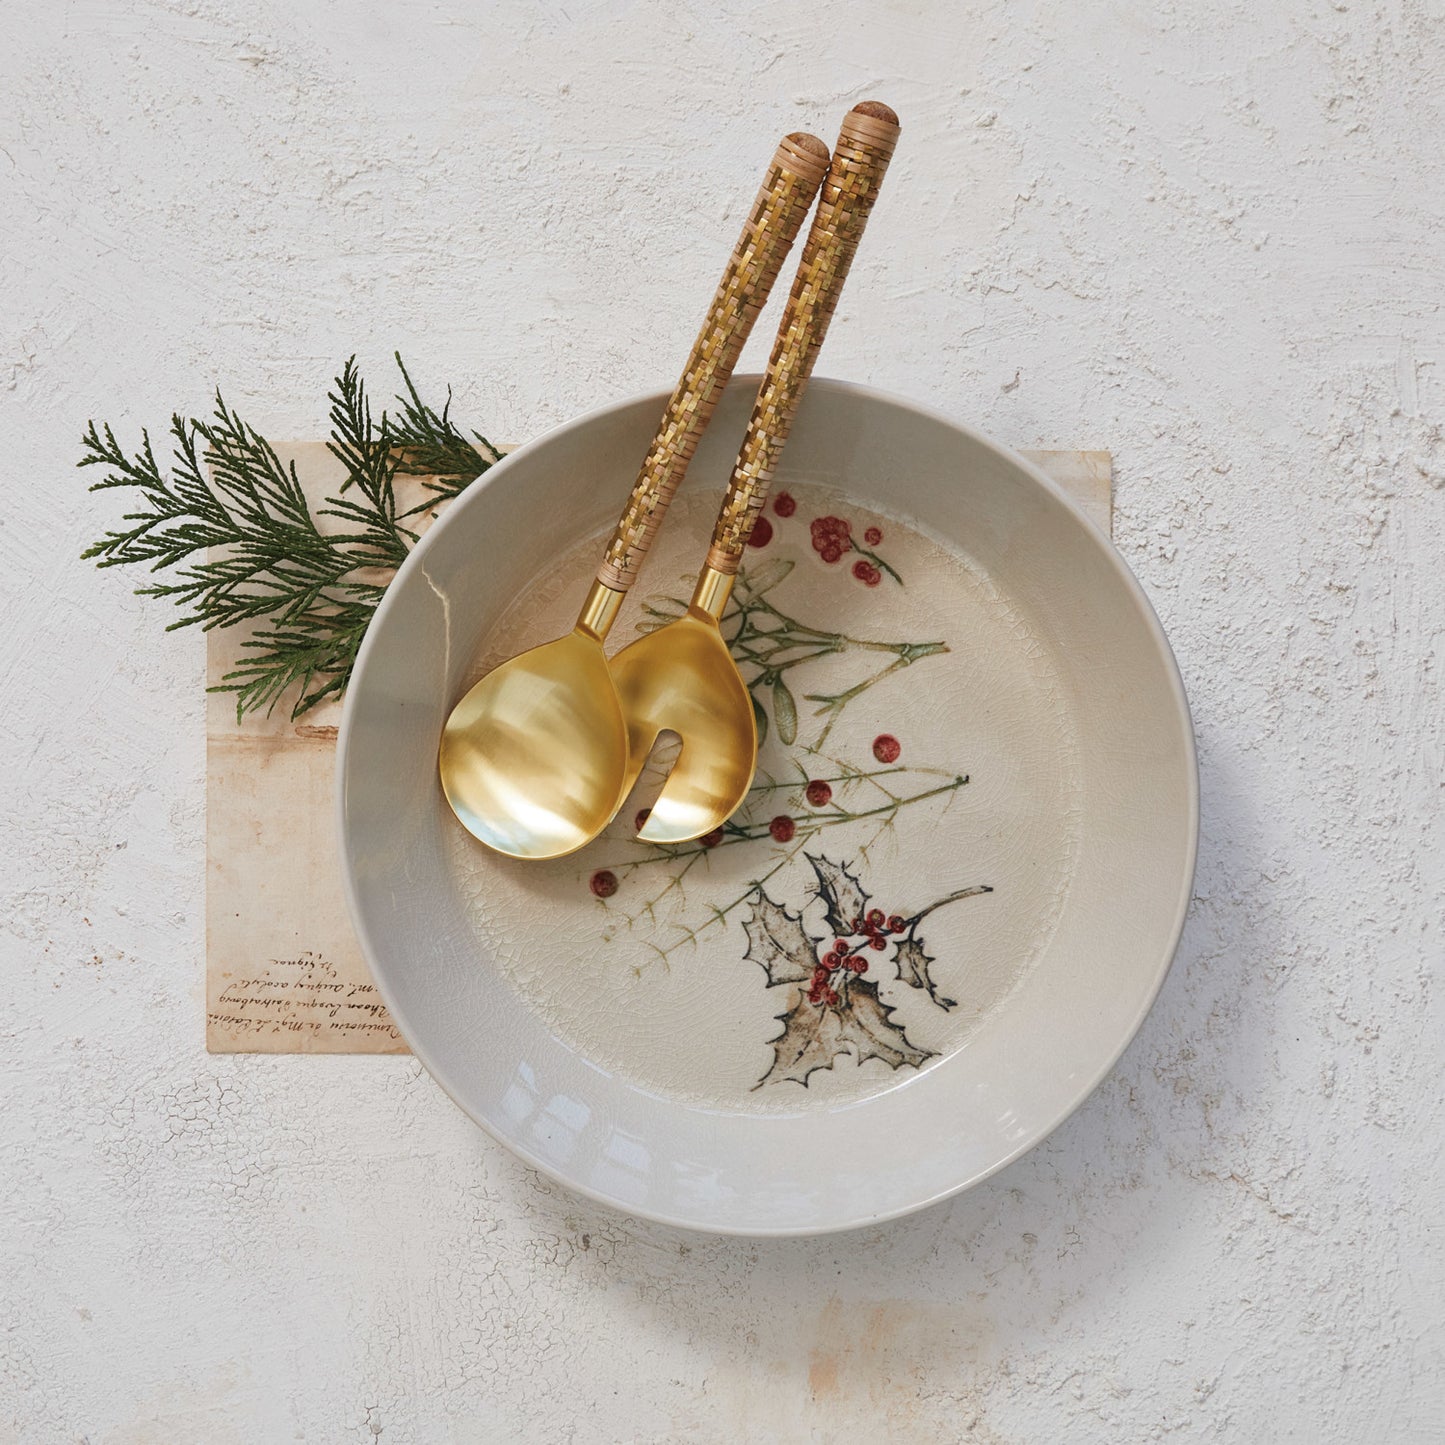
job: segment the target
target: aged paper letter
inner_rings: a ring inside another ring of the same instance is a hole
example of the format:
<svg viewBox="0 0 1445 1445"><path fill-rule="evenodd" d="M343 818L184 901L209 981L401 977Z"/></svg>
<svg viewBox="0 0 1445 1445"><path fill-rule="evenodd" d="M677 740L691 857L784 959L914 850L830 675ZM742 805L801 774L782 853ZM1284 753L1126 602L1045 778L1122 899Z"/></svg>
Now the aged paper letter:
<svg viewBox="0 0 1445 1445"><path fill-rule="evenodd" d="M209 694L207 705L207 1046L211 1052L408 1052L373 985L349 924L340 881L334 814L335 745L341 704L328 701L293 723L289 695L268 715L251 713L238 725L232 694ZM285 449L295 459L298 475L313 501L344 478L344 471L321 444L304 444ZM207 685L217 684L242 654L242 629L215 629L207 634Z"/></svg>

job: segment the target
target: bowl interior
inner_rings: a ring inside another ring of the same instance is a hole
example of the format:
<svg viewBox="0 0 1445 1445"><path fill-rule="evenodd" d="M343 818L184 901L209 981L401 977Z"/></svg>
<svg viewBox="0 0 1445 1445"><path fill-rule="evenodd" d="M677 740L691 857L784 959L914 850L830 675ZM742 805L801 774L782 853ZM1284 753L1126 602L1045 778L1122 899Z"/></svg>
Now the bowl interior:
<svg viewBox="0 0 1445 1445"><path fill-rule="evenodd" d="M899 1215L976 1182L1043 1137L1088 1094L1132 1037L1161 983L1178 938L1192 878L1197 811L1192 733L1176 667L1151 609L1111 546L1052 485L1015 455L928 411L858 388L819 379L807 393L773 491L842 499L963 563L971 591L914 589L910 625L947 637L956 688L931 687L922 662L907 671L919 686L892 694L894 713L976 758L965 810L930 823L940 883L913 888L913 908L985 872L994 894L950 926L1019 955L993 1003L926 1050L926 1068L895 1058L865 1074L840 1069L768 1090L690 1094L668 1080L725 1027L744 942L753 985L760 952L739 911L688 967L712 968L727 986L704 995L680 973L654 986L589 966L575 1029L567 1024L568 991L583 988L564 939L528 974L518 909L552 912L541 873L495 873L470 860L436 782L435 749L444 718L525 598L534 624L552 627L585 588L591 539L613 522L661 411L661 394L610 408L560 428L508 458L455 502L396 577L368 636L349 692L339 762L343 863L354 922L380 989L413 1050L464 1110L522 1156L577 1189L629 1211L696 1228L758 1234L821 1232ZM724 398L685 485L701 527L726 478L755 387L739 377ZM629 1066L625 1045L649 1029L634 1000L676 992L656 1071ZM893 865L898 897L930 856L927 837ZM757 1005L771 1018L800 994L780 985ZM590 1045L585 1023L599 1015L620 1052ZM702 996L708 1000L690 1036L677 1023ZM676 581L659 561L637 590ZM964 616L973 597L991 599L975 630ZM1006 685L1010 670L1043 679L1037 690ZM875 595L902 606L884 578Z"/></svg>

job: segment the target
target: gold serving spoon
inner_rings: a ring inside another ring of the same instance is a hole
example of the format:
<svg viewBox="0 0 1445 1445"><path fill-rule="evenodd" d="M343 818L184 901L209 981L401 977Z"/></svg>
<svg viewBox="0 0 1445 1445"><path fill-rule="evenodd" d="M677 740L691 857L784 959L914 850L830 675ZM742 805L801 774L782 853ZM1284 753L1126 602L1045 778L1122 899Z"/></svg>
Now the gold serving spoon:
<svg viewBox="0 0 1445 1445"><path fill-rule="evenodd" d="M452 710L439 747L439 771L446 798L462 824L480 841L499 852L521 858L553 858L580 848L605 826L620 805L627 768L627 730L602 643L641 564L828 166L829 153L820 139L802 133L787 136L778 147L602 562L571 634L510 659L476 683Z"/></svg>
<svg viewBox="0 0 1445 1445"><path fill-rule="evenodd" d="M660 733L670 730L681 740L681 752L638 835L648 842L675 843L703 836L721 825L744 800L753 779L757 754L756 722L751 698L719 628L749 536L766 501L771 480L900 131L896 114L880 102L863 102L846 115L796 276L695 592L684 615L623 648L612 660L612 675L627 723L628 761L623 797L636 781Z"/></svg>

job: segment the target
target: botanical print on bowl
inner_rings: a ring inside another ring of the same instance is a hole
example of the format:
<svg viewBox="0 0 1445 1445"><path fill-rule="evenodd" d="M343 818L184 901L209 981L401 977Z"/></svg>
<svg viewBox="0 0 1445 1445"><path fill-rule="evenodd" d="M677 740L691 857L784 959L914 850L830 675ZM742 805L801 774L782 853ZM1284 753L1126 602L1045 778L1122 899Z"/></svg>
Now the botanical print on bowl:
<svg viewBox="0 0 1445 1445"><path fill-rule="evenodd" d="M817 753L824 745L840 713L860 694L895 672L923 658L949 651L944 641L885 641L856 637L801 620L781 610L769 594L790 575L796 565L792 559L776 558L742 568L722 624L723 634L753 696L760 745L767 741L770 711L780 740L790 746L799 738L798 702L786 679L790 670L844 653L859 653L866 662L878 661L882 664L848 687L832 693L806 693L803 700L819 703L813 714L824 720L818 733L804 744L806 752ZM639 630L650 630L666 624L687 610L685 596L651 597L643 603L645 619ZM869 577L882 576L866 558L856 566L870 569L863 585L876 585Z"/></svg>
<svg viewBox="0 0 1445 1445"><path fill-rule="evenodd" d="M799 776L780 784L766 777L756 782L739 814L695 844L656 848L652 856L619 865L625 875L660 864L669 890L711 849L769 838L777 843L798 845L834 825L874 817L892 819L902 807L967 785L966 774L903 795L881 781L918 770L896 766L902 746L891 733L876 736L871 750L880 767L819 776L810 767L849 702L902 668L949 650L943 641L882 641L857 637L799 620L776 605L767 595L793 571L794 561L778 558L742 568L721 627L752 694L761 747L771 731L789 749ZM869 907L869 896L847 867L820 854L802 853L815 875L807 900L794 900L795 913L764 889L795 857L796 849L766 871L739 897L709 907L704 929L745 907L746 959L762 966L769 987L789 991L781 1035L771 1041L776 1058L758 1084L790 1080L806 1087L810 1074L844 1057L917 1067L935 1053L911 1043L878 990L886 961L892 978L923 990L944 1010L955 1005L933 988L918 923L939 904L993 891L982 883L953 893L907 918ZM786 676L793 668L856 651L891 658L845 689L804 694L821 724L799 745L799 710ZM811 523L813 549L827 565L851 549L851 522L832 513ZM664 625L686 611L686 599L671 596L645 601L643 629ZM904 579L871 550L855 564L851 575L866 586L876 586L885 571L901 586ZM612 898L620 885L618 870L604 867L591 873L589 888L598 898ZM806 812L764 816L780 789L801 795ZM833 790L855 795L859 783L871 783L882 796L869 807L850 808ZM802 913L818 911L834 945L807 933ZM775 537L771 522L762 516L750 546L764 548ZM782 493L774 504L787 517L796 509L792 494ZM876 524L864 530L866 542L877 547L884 534ZM640 829L649 810L642 808L633 820ZM661 894L655 892L641 905L647 910ZM696 926L683 936L695 943ZM678 941L658 951L665 958Z"/></svg>
<svg viewBox="0 0 1445 1445"><path fill-rule="evenodd" d="M798 483L779 493L758 525L721 627L753 698L760 742L757 778L742 808L711 835L665 848L635 839L676 751L661 745L619 819L583 852L548 864L516 863L459 840L458 873L475 905L479 944L495 957L497 970L582 1055L651 1089L735 1108L773 1110L866 1096L941 1060L962 1044L1022 976L1050 932L1070 869L1074 740L1043 649L1016 646L1027 624L966 560L903 521L865 510L824 489ZM679 497L617 634L660 627L683 611L711 518L709 498ZM552 585L556 575L585 575L585 546L571 559L501 621L476 668L562 629L575 598Z"/></svg>
<svg viewBox="0 0 1445 1445"><path fill-rule="evenodd" d="M941 898L908 916L886 913L872 903L858 879L843 865L820 855L804 855L818 879L807 914L821 910L825 934L814 938L805 923L804 913L791 913L759 886L744 924L748 940L747 959L762 966L769 988L788 989L782 1032L771 1043L776 1057L758 1084L789 1079L806 1086L811 1072L831 1068L840 1057L881 1060L893 1068L924 1063L934 1052L911 1043L878 990L886 968L891 979L924 992L941 1010L955 1008L955 1000L940 995L928 969L935 960L927 953L918 927L927 915L946 904L992 892L988 885L975 885Z"/></svg>

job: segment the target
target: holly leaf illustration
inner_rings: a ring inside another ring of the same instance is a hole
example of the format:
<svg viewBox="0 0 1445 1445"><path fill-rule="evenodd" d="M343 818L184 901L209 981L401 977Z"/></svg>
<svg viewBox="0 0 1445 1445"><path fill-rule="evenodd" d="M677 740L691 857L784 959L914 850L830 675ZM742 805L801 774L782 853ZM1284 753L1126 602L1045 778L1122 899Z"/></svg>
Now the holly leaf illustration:
<svg viewBox="0 0 1445 1445"><path fill-rule="evenodd" d="M772 900L759 888L752 900L751 911L743 923L749 945L743 957L760 965L767 975L769 987L805 981L811 978L817 959L816 946L821 940L812 939L804 929L800 915L789 913L786 908Z"/></svg>
<svg viewBox="0 0 1445 1445"><path fill-rule="evenodd" d="M918 1065L934 1055L932 1051L916 1047L907 1038L902 1028L891 1021L892 1010L881 1001L876 984L856 979L849 984L846 1001L839 1008L843 1042L852 1045L860 1063L878 1057L895 1069L903 1064Z"/></svg>
<svg viewBox="0 0 1445 1445"><path fill-rule="evenodd" d="M830 929L840 936L846 936L856 932L855 921L866 914L869 897L855 876L849 873L845 865L834 863L823 855L804 854L818 878L818 895L826 906L826 920Z"/></svg>
<svg viewBox="0 0 1445 1445"><path fill-rule="evenodd" d="M758 1084L792 1079L806 1087L812 1072L833 1067L839 1056L851 1054L859 1064L876 1057L895 1069L906 1063L915 1067L934 1055L931 1051L913 1046L900 1027L891 1022L891 1010L881 1002L875 984L853 979L844 998L837 1006L813 1005L799 989L795 994L793 1008L778 1017L784 1026L782 1034L770 1041L774 1050L774 1062Z"/></svg>
<svg viewBox="0 0 1445 1445"><path fill-rule="evenodd" d="M901 980L912 988L925 990L934 1003L945 1010L955 1007L957 1001L939 994L929 971L929 965L937 959L926 953L920 939L910 937L899 944L895 955Z"/></svg>
<svg viewBox="0 0 1445 1445"><path fill-rule="evenodd" d="M813 1071L832 1067L837 1055L844 1050L842 1017L837 1009L812 1005L799 990L793 1009L777 1017L784 1023L783 1033L771 1041L775 1056L773 1063L758 1085L790 1079L807 1087L808 1077Z"/></svg>

